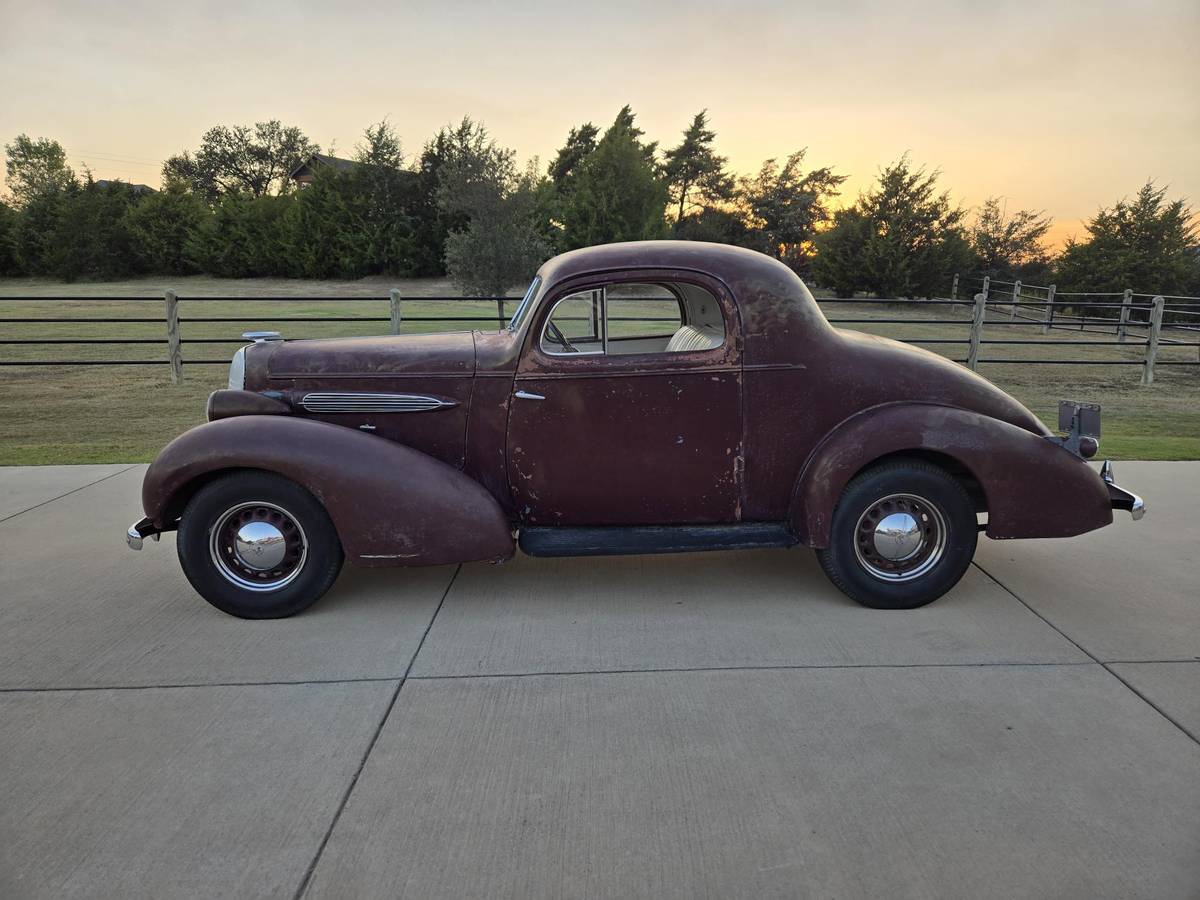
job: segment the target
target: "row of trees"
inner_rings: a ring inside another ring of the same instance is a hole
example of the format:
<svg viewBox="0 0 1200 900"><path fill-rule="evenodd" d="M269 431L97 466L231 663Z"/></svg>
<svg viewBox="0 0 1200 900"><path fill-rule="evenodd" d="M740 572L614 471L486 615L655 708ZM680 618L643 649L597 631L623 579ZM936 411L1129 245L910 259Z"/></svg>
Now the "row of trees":
<svg viewBox="0 0 1200 900"><path fill-rule="evenodd" d="M725 242L767 252L821 285L846 295L861 291L890 296L925 296L945 289L948 272L975 271L1075 290L1119 290L1127 286L1167 293L1200 293L1200 260L1194 216L1185 203L1149 182L1132 198L1103 209L1086 225L1086 235L1052 258L1044 242L1052 222L1036 210L1007 211L995 197L970 214L939 185L939 174L903 158L881 169L875 182L850 204L836 209L845 176L828 167L807 169L804 150L765 162L754 175L737 177L716 149L716 136L703 111L695 116L677 144L664 150L644 136L628 106L604 130L589 122L573 128L548 166L518 166L515 151L497 145L482 125L468 118L435 134L414 158L408 160L392 127L385 122L367 128L350 165L316 164L312 182L299 188L289 174L321 149L297 128L273 122L210 129L197 149L166 160L161 192L74 174L58 142L21 135L6 147L9 200L0 204L0 272L75 278L113 278L142 273L359 278L365 275L436 276L448 273L468 292L497 293L528 278L541 261L556 252L612 241L669 238Z"/></svg>

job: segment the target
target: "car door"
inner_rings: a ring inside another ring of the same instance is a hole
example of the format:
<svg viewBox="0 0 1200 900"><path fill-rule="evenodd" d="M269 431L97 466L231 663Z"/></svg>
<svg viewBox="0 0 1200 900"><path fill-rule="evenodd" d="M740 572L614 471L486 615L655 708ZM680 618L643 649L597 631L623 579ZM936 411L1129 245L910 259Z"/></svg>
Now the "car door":
<svg viewBox="0 0 1200 900"><path fill-rule="evenodd" d="M691 273L660 271L597 280L577 279L550 292L530 325L516 373L508 426L506 461L511 494L521 522L531 525L627 525L728 523L740 520L743 463L739 327L733 300L720 282Z"/></svg>

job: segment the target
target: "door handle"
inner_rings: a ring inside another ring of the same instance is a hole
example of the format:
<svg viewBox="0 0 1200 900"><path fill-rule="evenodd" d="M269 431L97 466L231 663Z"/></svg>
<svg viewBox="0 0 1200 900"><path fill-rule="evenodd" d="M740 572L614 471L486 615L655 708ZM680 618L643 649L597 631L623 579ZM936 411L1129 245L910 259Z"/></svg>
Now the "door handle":
<svg viewBox="0 0 1200 900"><path fill-rule="evenodd" d="M531 400L537 400L539 401L547 399L542 395L521 390L517 390L513 396L518 399Z"/></svg>

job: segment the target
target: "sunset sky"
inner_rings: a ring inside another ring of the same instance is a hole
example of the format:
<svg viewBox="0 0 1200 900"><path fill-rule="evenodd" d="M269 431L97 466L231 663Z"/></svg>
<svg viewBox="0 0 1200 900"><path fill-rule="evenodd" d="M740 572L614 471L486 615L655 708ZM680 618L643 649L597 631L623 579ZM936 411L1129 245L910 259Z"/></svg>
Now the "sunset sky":
<svg viewBox="0 0 1200 900"><path fill-rule="evenodd" d="M194 2L176 9L160 2L0 2L0 141L22 132L61 140L75 166L89 165L95 176L157 184L161 159L195 145L208 126L278 118L349 156L364 126L387 117L412 153L440 126L470 114L521 157L549 160L571 126L589 120L605 125L628 102L650 137L671 146L696 111L705 107L733 169L751 173L765 159L808 146L811 166L830 164L849 176L844 201L870 182L878 166L909 151L915 161L939 168L954 197L970 207L992 194L1004 197L1009 208L1041 208L1056 219L1055 240L1081 231L1080 220L1138 188L1149 176L1197 202L1200 194L1200 3L1101 0L889 3L834 0L823 3L743 2L432 2Z"/></svg>

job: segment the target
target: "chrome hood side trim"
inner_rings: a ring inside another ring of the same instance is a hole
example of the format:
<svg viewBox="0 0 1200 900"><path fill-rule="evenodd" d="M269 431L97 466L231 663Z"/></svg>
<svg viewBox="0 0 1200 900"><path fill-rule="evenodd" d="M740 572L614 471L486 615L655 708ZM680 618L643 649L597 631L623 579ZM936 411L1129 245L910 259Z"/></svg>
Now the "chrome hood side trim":
<svg viewBox="0 0 1200 900"><path fill-rule="evenodd" d="M299 402L302 408L312 413L400 413L433 411L456 406L457 402L427 395L415 394L354 392L310 392L303 396Z"/></svg>

